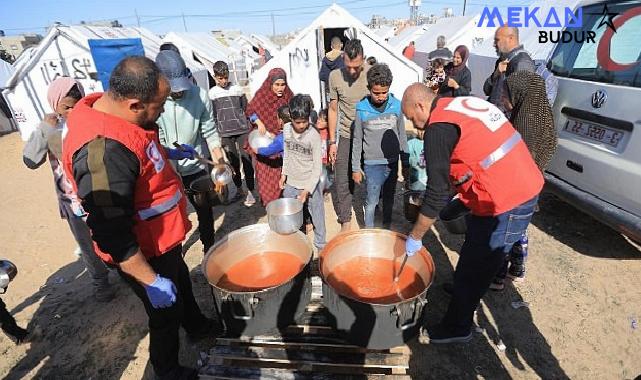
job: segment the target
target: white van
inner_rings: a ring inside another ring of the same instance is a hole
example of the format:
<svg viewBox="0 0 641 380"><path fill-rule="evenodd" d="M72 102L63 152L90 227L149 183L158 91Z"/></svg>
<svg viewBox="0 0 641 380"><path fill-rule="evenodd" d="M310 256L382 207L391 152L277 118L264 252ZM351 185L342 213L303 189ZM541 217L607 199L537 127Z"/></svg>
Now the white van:
<svg viewBox="0 0 641 380"><path fill-rule="evenodd" d="M558 43L548 63L548 68L559 80L558 94L554 106L554 115L559 137L558 149L547 171L547 188L562 199L636 241L641 241L641 0L622 1L592 1L583 4L583 31L595 31L597 43ZM619 14L614 17L615 33L604 22L604 6L607 2L607 12ZM600 231L594 231L596 237Z"/></svg>

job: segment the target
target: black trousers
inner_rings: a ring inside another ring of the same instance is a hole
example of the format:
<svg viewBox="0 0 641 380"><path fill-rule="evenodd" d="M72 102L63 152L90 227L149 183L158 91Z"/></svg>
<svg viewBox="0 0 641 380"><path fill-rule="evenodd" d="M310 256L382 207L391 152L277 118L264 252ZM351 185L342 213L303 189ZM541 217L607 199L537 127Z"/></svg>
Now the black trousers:
<svg viewBox="0 0 641 380"><path fill-rule="evenodd" d="M182 256L182 247L180 245L165 254L149 259L149 263L156 273L163 277L170 279L175 285L177 289L176 301L171 307L154 309L143 286L132 277L119 270L120 275L128 284L143 304L149 319L150 345L150 361L157 376L162 377L176 370L179 365L178 357L179 353L179 327L182 326L188 333L197 331L206 322L206 318L202 313L194 297L189 272Z"/></svg>
<svg viewBox="0 0 641 380"><path fill-rule="evenodd" d="M0 328L7 334L16 337L21 335L21 330L18 326L13 316L9 312L6 307L5 303L0 298Z"/></svg>
<svg viewBox="0 0 641 380"><path fill-rule="evenodd" d="M335 164L335 169L334 182L331 188L332 201L339 223L343 224L351 221L352 215L352 204L354 188L354 183L352 179L352 153L352 139L339 136L339 140L337 150L337 156Z"/></svg>
<svg viewBox="0 0 641 380"><path fill-rule="evenodd" d="M242 188L241 163L242 160L242 167L245 177L246 185L249 191L254 191L254 170L251 157L243 148L248 136L248 133L239 135L231 136L221 138L222 146L226 153L228 159L235 172L233 179L234 183L240 192Z"/></svg>
<svg viewBox="0 0 641 380"><path fill-rule="evenodd" d="M207 206L202 207L197 205L192 194L188 194L188 198L197 213L198 224L198 228L200 236L200 239L204 247L204 252L207 252L214 243L215 239L213 211L211 207ZM182 181L185 189L188 189L193 181L203 176L210 176L206 171L200 171L200 172L182 177Z"/></svg>

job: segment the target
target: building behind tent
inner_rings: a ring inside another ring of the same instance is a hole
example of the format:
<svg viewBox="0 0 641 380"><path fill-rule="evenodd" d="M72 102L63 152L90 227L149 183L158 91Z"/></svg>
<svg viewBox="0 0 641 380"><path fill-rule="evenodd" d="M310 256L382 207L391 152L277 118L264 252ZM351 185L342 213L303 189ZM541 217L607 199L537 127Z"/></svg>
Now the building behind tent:
<svg viewBox="0 0 641 380"><path fill-rule="evenodd" d="M394 81L391 90L397 97L401 97L406 87L413 83L422 81L422 69L396 51L378 35L340 6L333 4L306 28L297 35L288 45L284 47L264 66L250 77L250 85L252 94L256 92L267 77L270 70L279 67L286 71L289 85L294 93L305 93L311 96L316 108L326 105L324 101L324 86L319 79L319 69L323 58L330 49L330 42L333 36L337 36L345 42L349 39L357 38L361 40L364 48L365 56L374 56L380 62L389 65L394 75Z"/></svg>

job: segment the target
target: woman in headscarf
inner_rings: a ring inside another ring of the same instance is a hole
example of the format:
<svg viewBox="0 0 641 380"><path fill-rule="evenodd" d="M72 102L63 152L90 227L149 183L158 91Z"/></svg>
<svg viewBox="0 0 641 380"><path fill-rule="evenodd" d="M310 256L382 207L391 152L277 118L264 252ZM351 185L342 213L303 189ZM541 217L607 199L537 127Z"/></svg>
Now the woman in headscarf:
<svg viewBox="0 0 641 380"><path fill-rule="evenodd" d="M113 298L114 293L108 282L108 271L105 265L95 253L90 231L85 221L86 214L81 205L80 200L74 191L71 183L64 173L62 164L59 158L62 154L62 143L67 115L84 95L84 91L82 85L74 79L67 77L59 77L48 86L47 99L53 113L45 115L44 119L32 133L23 150L23 160L26 166L31 169L38 169L48 158L52 169L61 217L67 221L80 250L80 254L93 281L93 292L96 299L101 302L107 302Z"/></svg>
<svg viewBox="0 0 641 380"><path fill-rule="evenodd" d="M469 57L469 51L467 47L463 45L459 45L454 51L452 61L445 68L445 73L447 77L447 81L443 84L439 90L439 95L447 97L451 97L466 96L470 95L471 89L471 71L467 68L466 64Z"/></svg>
<svg viewBox="0 0 641 380"><path fill-rule="evenodd" d="M293 95L287 84L286 72L280 68L275 68L269 71L268 76L247 106L246 114L250 121L254 124L261 134L269 133L274 136L280 133L280 127L277 114L278 108L287 104ZM281 190L279 184L282 165L282 156L278 155L267 157L256 155L252 153L254 157L256 181L258 186L258 192L263 206L280 197Z"/></svg>
<svg viewBox="0 0 641 380"><path fill-rule="evenodd" d="M538 74L527 71L516 71L506 79L507 94L508 98L503 97L502 101L506 110L510 111L510 120L515 129L520 133L539 169L543 172L555 153L557 144L557 135L553 120L552 110L547 97L545 82ZM528 237L526 232L514 246L507 261L491 286L492 289L501 290L506 276L517 282L523 281L525 274L525 264L528 253Z"/></svg>

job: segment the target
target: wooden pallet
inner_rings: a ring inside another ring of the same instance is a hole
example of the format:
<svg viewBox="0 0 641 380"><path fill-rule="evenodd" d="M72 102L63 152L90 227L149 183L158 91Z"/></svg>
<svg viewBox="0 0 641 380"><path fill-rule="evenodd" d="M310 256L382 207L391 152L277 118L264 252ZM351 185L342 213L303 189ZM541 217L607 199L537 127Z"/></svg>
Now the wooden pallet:
<svg viewBox="0 0 641 380"><path fill-rule="evenodd" d="M200 369L199 376L201 380L238 380L242 379L263 380L350 380L354 379L409 380L412 378L406 373L409 367L410 350L406 345L385 350L373 350L348 344L338 331L328 325L329 318L327 311L320 302L322 298L322 287L320 278L315 275L312 279L312 299L303 316L293 325L275 335L237 338L218 338L215 345L209 352Z"/></svg>

